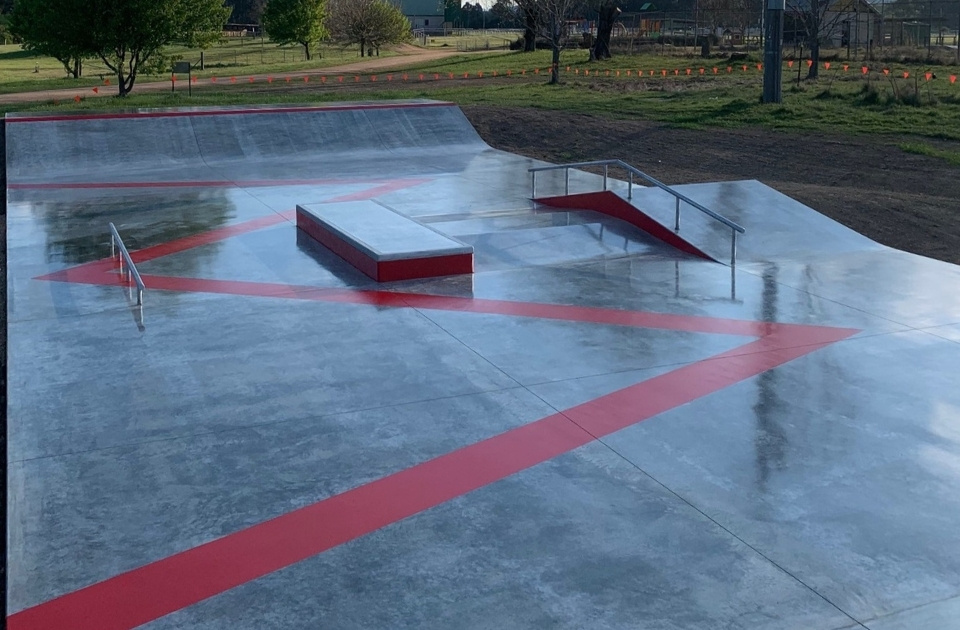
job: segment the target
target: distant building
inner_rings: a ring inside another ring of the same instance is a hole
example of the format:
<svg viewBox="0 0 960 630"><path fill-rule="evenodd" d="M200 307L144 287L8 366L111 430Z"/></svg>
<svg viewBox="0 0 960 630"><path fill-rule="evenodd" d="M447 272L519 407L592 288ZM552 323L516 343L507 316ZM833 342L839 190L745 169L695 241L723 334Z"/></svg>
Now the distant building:
<svg viewBox="0 0 960 630"><path fill-rule="evenodd" d="M835 47L846 47L850 46L863 47L879 43L882 32L882 19L880 13L871 3L864 0L833 0L828 7L821 24L820 40L823 45ZM784 33L786 40L791 41L791 30L797 42L805 38L803 24L805 14L810 11L810 0L787 0Z"/></svg>
<svg viewBox="0 0 960 630"><path fill-rule="evenodd" d="M413 29L439 29L443 27L444 19L444 4L443 0L391 0L395 6L399 8L410 22Z"/></svg>

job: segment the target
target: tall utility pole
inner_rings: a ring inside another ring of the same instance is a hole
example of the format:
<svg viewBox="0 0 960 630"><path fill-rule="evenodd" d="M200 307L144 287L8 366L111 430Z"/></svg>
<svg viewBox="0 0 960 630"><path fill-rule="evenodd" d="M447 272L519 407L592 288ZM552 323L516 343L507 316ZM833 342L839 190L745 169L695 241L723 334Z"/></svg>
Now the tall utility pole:
<svg viewBox="0 0 960 630"><path fill-rule="evenodd" d="M782 52L785 0L767 0L765 20L766 34L765 41L764 64L763 103L782 103Z"/></svg>

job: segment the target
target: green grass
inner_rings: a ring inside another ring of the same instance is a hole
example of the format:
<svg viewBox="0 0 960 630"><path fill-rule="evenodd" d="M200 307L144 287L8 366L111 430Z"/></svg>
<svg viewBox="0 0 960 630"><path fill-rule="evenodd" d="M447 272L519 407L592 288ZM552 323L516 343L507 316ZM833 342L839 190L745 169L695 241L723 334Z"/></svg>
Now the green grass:
<svg viewBox="0 0 960 630"><path fill-rule="evenodd" d="M126 99L94 99L73 103L6 106L4 111L94 109L259 103L302 103L344 100L403 98L430 98L448 100L464 105L482 104L537 108L544 111L567 111L620 119L647 119L687 128L760 126L784 131L886 135L899 143L905 135L960 141L960 83L949 84L948 76L960 69L940 67L933 81L913 78L926 69L910 67L911 79L902 79L903 68L891 68L891 75L863 79L857 64L844 74L841 63L824 72L819 81L793 84L794 75L785 79L782 105L763 105L759 101L763 76L752 61L744 73L741 63L728 75L726 59L711 60L710 65L694 59L623 55L603 64L590 63L584 51L566 51L561 59L562 85L546 86L549 52L463 54L428 63L413 64L406 70L411 82L398 81L403 71L393 70L394 83L386 86L382 70L377 84L365 79L360 86L348 82L349 88L339 89L337 83L303 85L298 82L248 85L242 79L234 86L221 80L216 86L198 86L190 100L185 94L134 94ZM466 72L472 80L449 82L450 73L459 78ZM929 148L947 154L957 158L952 150ZM636 79L637 69L645 70L643 80ZM705 77L698 74L700 66L706 69ZM426 79L422 84L416 80L420 73ZM482 70L485 79L476 78Z"/></svg>
<svg viewBox="0 0 960 630"><path fill-rule="evenodd" d="M899 145L902 150L908 153L928 156L940 158L955 166L960 166L960 150L946 150L937 148L925 143L915 142L906 142Z"/></svg>
<svg viewBox="0 0 960 630"><path fill-rule="evenodd" d="M333 46L322 46L309 62L305 61L302 47L279 46L268 41L252 38L224 38L219 44L204 51L205 70L197 70L193 73L199 77L288 72L340 65L361 60L356 49ZM111 78L113 74L99 59L84 60L83 78L76 80L68 77L62 64L55 59L33 54L17 45L0 46L0 94L28 91L80 87L90 87L101 84L104 78ZM166 51L183 60L199 65L201 50L175 46ZM138 81L151 81L170 78L166 72L156 75L145 74L138 77ZM392 51L382 50L381 56L393 56Z"/></svg>

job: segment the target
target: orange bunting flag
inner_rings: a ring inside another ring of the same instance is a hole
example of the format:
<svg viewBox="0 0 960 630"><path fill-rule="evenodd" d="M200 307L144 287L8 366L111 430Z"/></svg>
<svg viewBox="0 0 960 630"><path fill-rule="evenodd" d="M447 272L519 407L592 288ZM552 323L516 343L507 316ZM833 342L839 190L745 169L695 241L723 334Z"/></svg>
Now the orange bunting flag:
<svg viewBox="0 0 960 630"><path fill-rule="evenodd" d="M77 94L74 98L74 101L79 104L81 101L82 100L80 96L78 95Z"/></svg>
<svg viewBox="0 0 960 630"><path fill-rule="evenodd" d="M700 68L699 70L699 74L702 75L706 74L705 73L705 68Z"/></svg>
<svg viewBox="0 0 960 630"><path fill-rule="evenodd" d="M434 80L438 80L440 79L440 75L436 73L434 75Z"/></svg>
<svg viewBox="0 0 960 630"><path fill-rule="evenodd" d="M465 79L469 78L469 73L464 73L463 76L464 80Z"/></svg>
<svg viewBox="0 0 960 630"><path fill-rule="evenodd" d="M590 70L586 69L584 71L584 76L589 76L589 71Z"/></svg>
<svg viewBox="0 0 960 630"><path fill-rule="evenodd" d="M105 78L103 83L105 86L109 86L111 84L109 78Z"/></svg>
<svg viewBox="0 0 960 630"><path fill-rule="evenodd" d="M99 92L99 88L97 87L95 87L91 90L96 94L100 93Z"/></svg>
<svg viewBox="0 0 960 630"><path fill-rule="evenodd" d="M540 72L539 68L536 68L534 71L534 73L538 75Z"/></svg>
<svg viewBox="0 0 960 630"><path fill-rule="evenodd" d="M718 74L719 70L717 67L713 67L713 72L714 74Z"/></svg>
<svg viewBox="0 0 960 630"><path fill-rule="evenodd" d="M807 62L807 66L810 67L813 65L813 61L808 59Z"/></svg>
<svg viewBox="0 0 960 630"><path fill-rule="evenodd" d="M423 73L418 75L418 80L423 81L424 77Z"/></svg>
<svg viewBox="0 0 960 630"><path fill-rule="evenodd" d="M494 77L497 77L498 75L498 73L495 69L492 74L493 74ZM569 71L569 67L568 66L567 71Z"/></svg>
<svg viewBox="0 0 960 630"><path fill-rule="evenodd" d="M950 75L949 79L951 84L955 84L957 79L957 76L955 75Z"/></svg>
<svg viewBox="0 0 960 630"><path fill-rule="evenodd" d="M452 72L447 74L449 79L454 79L454 75Z"/></svg>
<svg viewBox="0 0 960 630"><path fill-rule="evenodd" d="M566 68L566 72L569 72L570 70L570 66L567 66Z"/></svg>
<svg viewBox="0 0 960 630"><path fill-rule="evenodd" d="M616 77L620 77L620 72L618 69L616 72Z"/></svg>
<svg viewBox="0 0 960 630"><path fill-rule="evenodd" d="M745 73L746 72L748 68L745 64L744 66L743 64L742 69Z"/></svg>
<svg viewBox="0 0 960 630"><path fill-rule="evenodd" d="M195 84L198 82L198 77L195 76L191 78L192 83Z"/></svg>
<svg viewBox="0 0 960 630"><path fill-rule="evenodd" d="M675 76L679 76L679 69L674 69L674 74Z"/></svg>
<svg viewBox="0 0 960 630"><path fill-rule="evenodd" d="M626 76L631 76L631 70L626 70Z"/></svg>
<svg viewBox="0 0 960 630"><path fill-rule="evenodd" d="M758 71L762 71L763 66L762 63L758 63L757 66L756 65Z"/></svg>
<svg viewBox="0 0 960 630"><path fill-rule="evenodd" d="M483 78L483 72L481 71L477 72L478 78Z"/></svg>
<svg viewBox="0 0 960 630"><path fill-rule="evenodd" d="M886 68L884 68L883 71L884 75L888 75L890 74L890 70Z"/></svg>
<svg viewBox="0 0 960 630"><path fill-rule="evenodd" d="M654 76L654 71L652 70L649 71L649 76Z"/></svg>
<svg viewBox="0 0 960 630"><path fill-rule="evenodd" d="M849 68L849 66L848 64L844 64L843 67L844 72L847 72Z"/></svg>
<svg viewBox="0 0 960 630"><path fill-rule="evenodd" d="M829 62L824 62L824 68L827 70L829 70L831 66L831 63Z"/></svg>
<svg viewBox="0 0 960 630"><path fill-rule="evenodd" d="M732 67L728 66L727 68L727 72L730 73L732 72Z"/></svg>
<svg viewBox="0 0 960 630"><path fill-rule="evenodd" d="M274 80L272 76L270 76L267 78L267 82L270 84L272 84Z"/></svg>
<svg viewBox="0 0 960 630"><path fill-rule="evenodd" d="M370 82L376 82L377 80L377 76L375 75L371 75L370 78Z"/></svg>
<svg viewBox="0 0 960 630"><path fill-rule="evenodd" d="M609 76L610 74L610 70L606 70L605 72L605 76Z"/></svg>
<svg viewBox="0 0 960 630"><path fill-rule="evenodd" d="M302 78L304 83L308 83L309 81L309 76L303 76Z"/></svg>
<svg viewBox="0 0 960 630"><path fill-rule="evenodd" d="M926 81L930 81L932 77L932 73L928 72L926 73L925 74L925 79Z"/></svg>
<svg viewBox="0 0 960 630"><path fill-rule="evenodd" d="M508 69L506 74L508 75L506 76L512 76L512 70Z"/></svg>
<svg viewBox="0 0 960 630"><path fill-rule="evenodd" d="M322 77L321 75L321 83L324 83L324 85L327 81L328 76L323 75Z"/></svg>
<svg viewBox="0 0 960 630"><path fill-rule="evenodd" d="M523 69L521 71L521 75L525 75L526 71L527 70Z"/></svg>
<svg viewBox="0 0 960 630"><path fill-rule="evenodd" d="M344 77L341 75L337 77L339 83L343 83Z"/></svg>
<svg viewBox="0 0 960 630"><path fill-rule="evenodd" d="M285 82L290 83L292 78L290 76L286 76L288 77L285 77Z"/></svg>
<svg viewBox="0 0 960 630"><path fill-rule="evenodd" d="M254 83L255 81L254 77L249 77L249 83Z"/></svg>
<svg viewBox="0 0 960 630"><path fill-rule="evenodd" d="M173 74L171 76L171 81L175 83L177 80L176 76L177 75Z"/></svg>
<svg viewBox="0 0 960 630"><path fill-rule="evenodd" d="M236 78L235 76L231 76L230 78L230 82L235 84L236 82Z"/></svg>
<svg viewBox="0 0 960 630"><path fill-rule="evenodd" d="M662 70L661 72L662 76L666 77L665 76L667 75L667 71L666 70Z"/></svg>
<svg viewBox="0 0 960 630"><path fill-rule="evenodd" d="M792 60L788 60L787 63L788 67L792 68L794 61Z"/></svg>
<svg viewBox="0 0 960 630"><path fill-rule="evenodd" d="M867 66L863 66L861 69L862 74L866 75L867 74L869 73L869 69Z"/></svg>
<svg viewBox="0 0 960 630"><path fill-rule="evenodd" d="M687 68L686 71L686 75L689 76L690 76L692 72L690 68Z"/></svg>
<svg viewBox="0 0 960 630"><path fill-rule="evenodd" d="M905 79L909 78L910 74L910 73L905 71L904 73L903 71L903 78Z"/></svg>
<svg viewBox="0 0 960 630"><path fill-rule="evenodd" d="M408 79L408 75L407 74L403 74L402 77L402 79L405 83Z"/></svg>
<svg viewBox="0 0 960 630"><path fill-rule="evenodd" d="M217 79L217 77L216 76L212 76L210 79L210 80L212 83L216 83Z"/></svg>

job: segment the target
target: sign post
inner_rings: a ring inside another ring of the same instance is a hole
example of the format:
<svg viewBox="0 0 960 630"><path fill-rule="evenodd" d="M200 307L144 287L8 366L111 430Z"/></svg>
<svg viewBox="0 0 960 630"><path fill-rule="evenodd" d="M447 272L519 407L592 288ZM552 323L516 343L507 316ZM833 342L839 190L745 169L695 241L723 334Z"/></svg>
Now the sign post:
<svg viewBox="0 0 960 630"><path fill-rule="evenodd" d="M188 95L192 97L192 63L185 61L175 62L173 69L173 75L186 73L188 76ZM172 78L172 91L175 91L175 80Z"/></svg>

